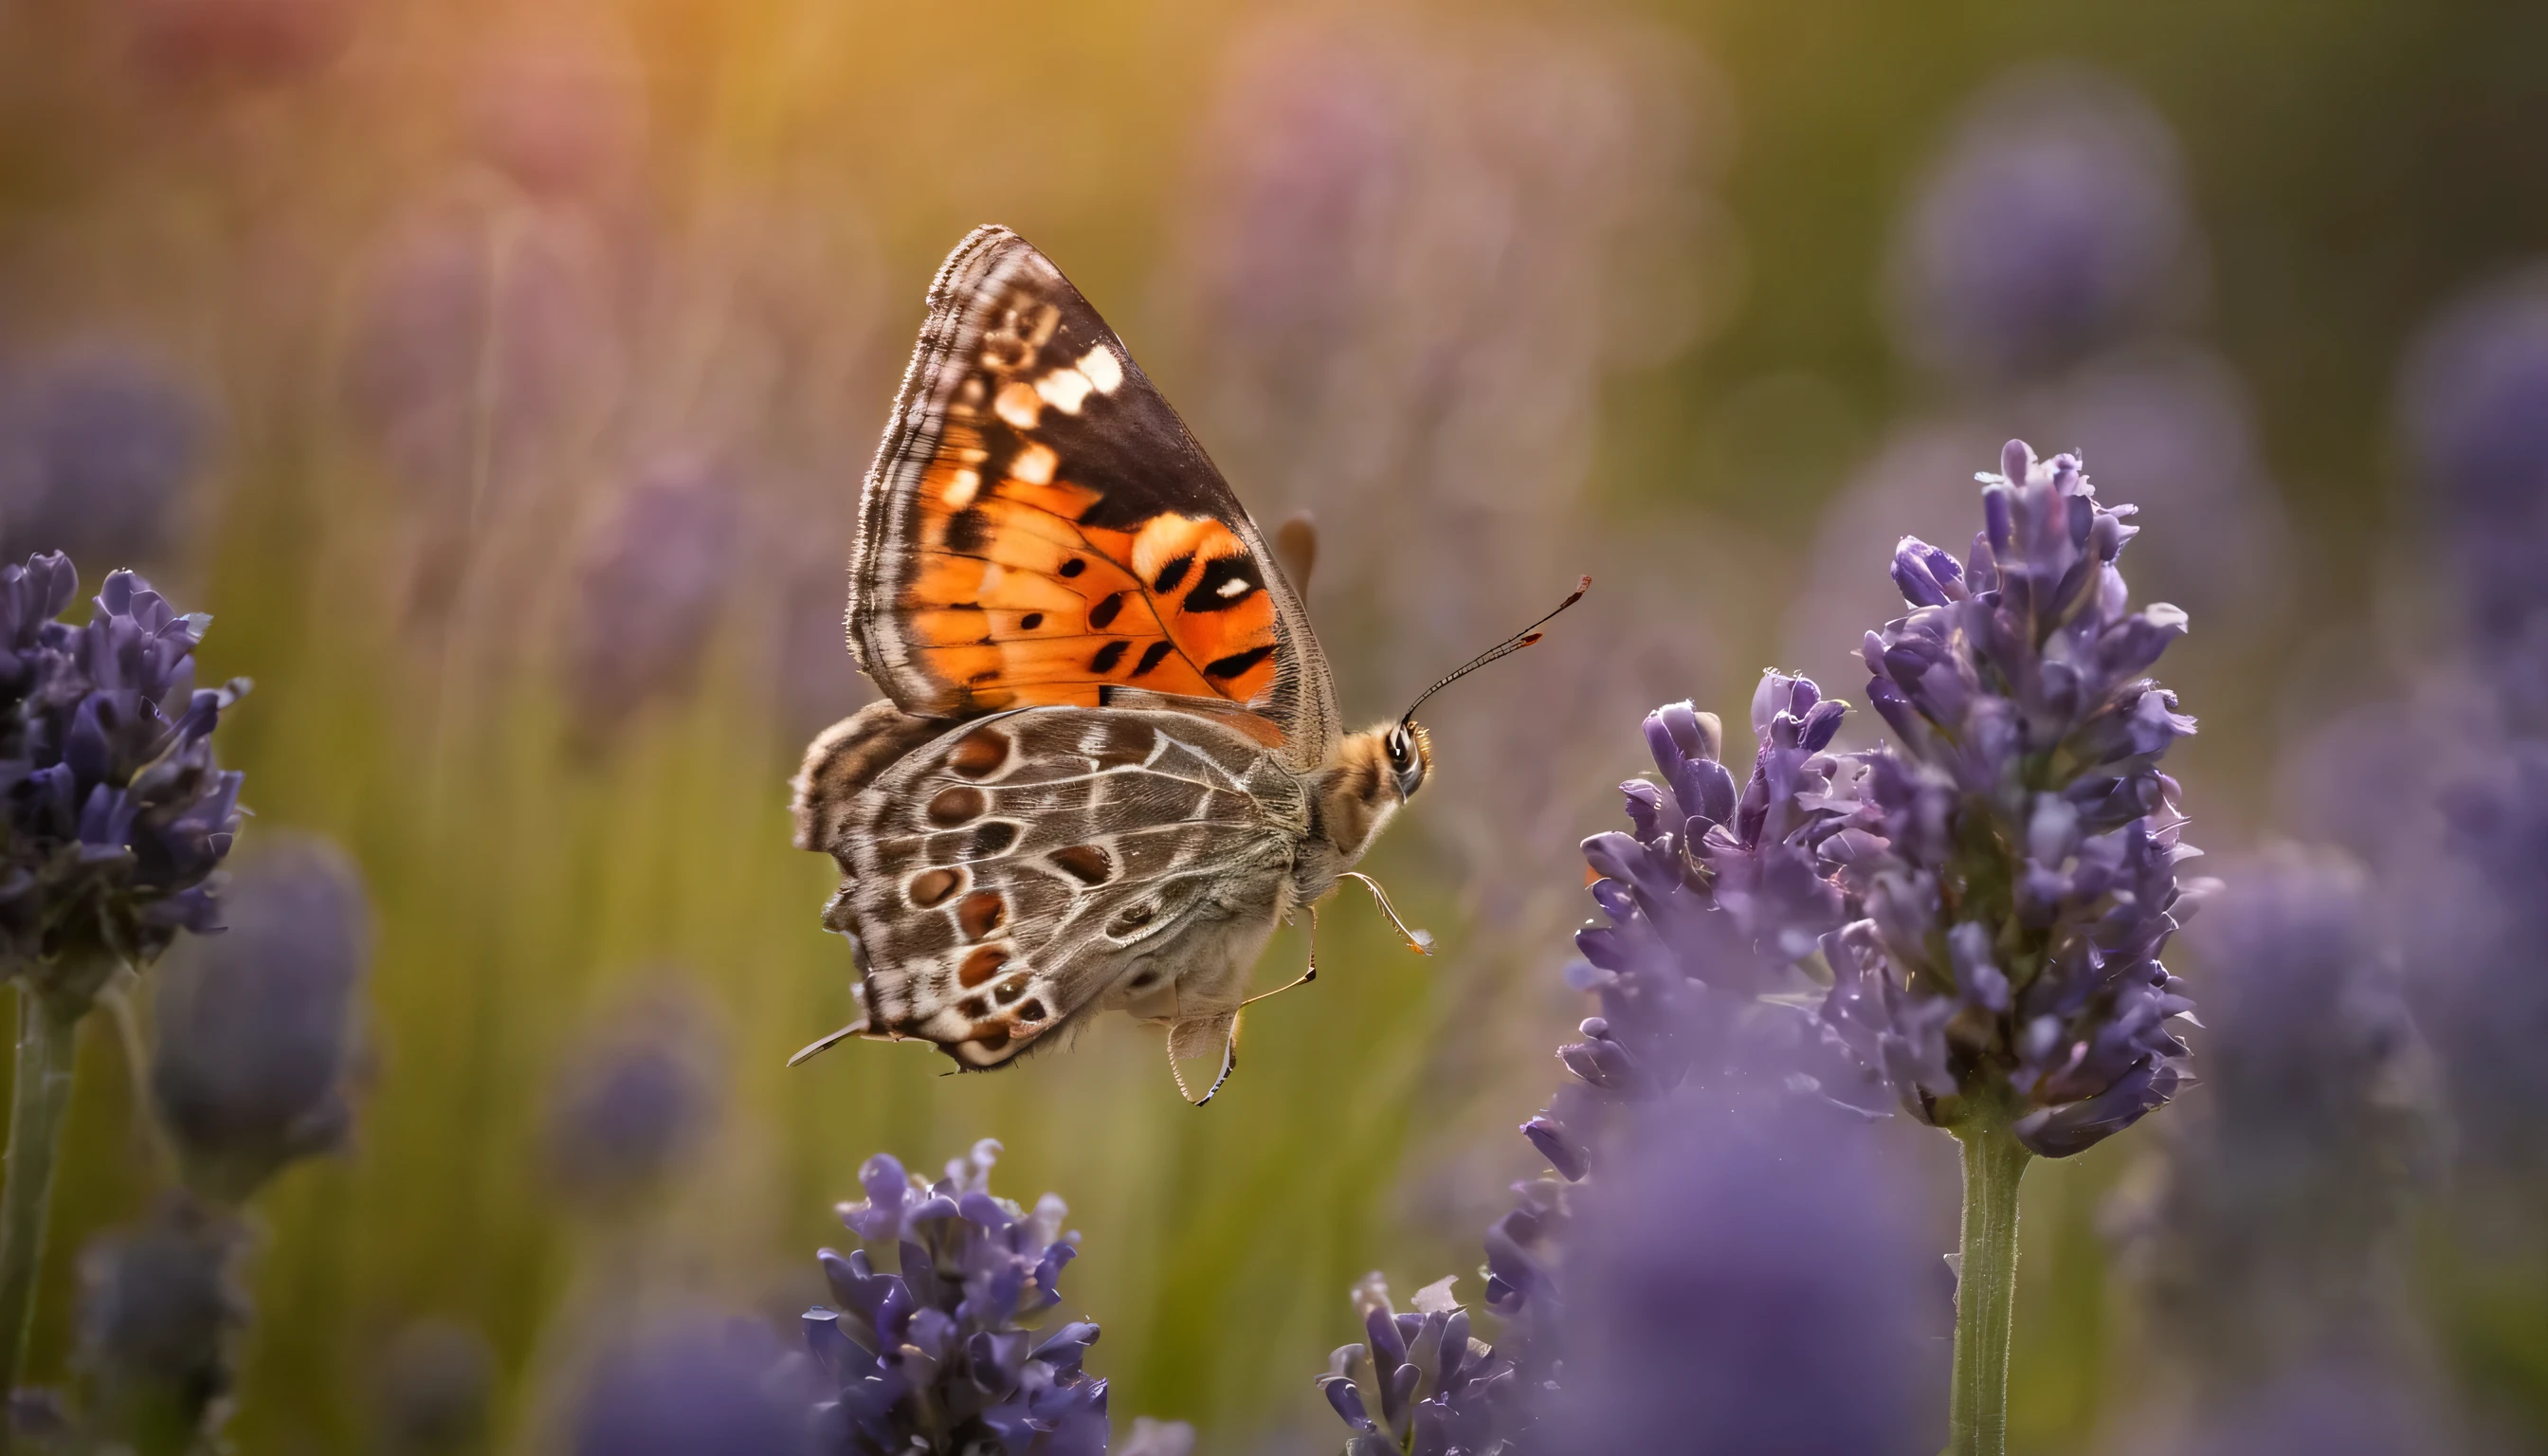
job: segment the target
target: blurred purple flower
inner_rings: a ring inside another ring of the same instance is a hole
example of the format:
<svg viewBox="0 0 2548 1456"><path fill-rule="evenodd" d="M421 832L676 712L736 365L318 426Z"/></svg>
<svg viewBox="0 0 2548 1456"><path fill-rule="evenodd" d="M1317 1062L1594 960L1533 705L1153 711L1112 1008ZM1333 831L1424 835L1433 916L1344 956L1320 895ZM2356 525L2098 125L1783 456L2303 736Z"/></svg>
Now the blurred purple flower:
<svg viewBox="0 0 2548 1456"><path fill-rule="evenodd" d="M827 558L817 567L797 572L779 597L776 702L784 742L802 743L875 699L875 690L847 649L843 619L846 580L842 563Z"/></svg>
<svg viewBox="0 0 2548 1456"><path fill-rule="evenodd" d="M234 876L223 902L228 933L204 940L167 968L152 1002L157 1036L149 1074L154 1103L196 1191L228 1201L241 1201L289 1162L341 1147L350 1130L349 1084L362 1056L355 1012L370 958L370 913L359 869L341 850L322 840L303 838L268 847Z"/></svg>
<svg viewBox="0 0 2548 1456"><path fill-rule="evenodd" d="M115 964L146 965L183 930L206 931L219 925L213 873L229 849L238 824L239 774L218 769L211 739L222 712L245 689L244 679L214 690L194 688L194 653L210 618L179 614L138 577L122 571L109 575L84 627L54 620L78 590L70 561L55 553L0 568L0 780L9 831L5 869L0 867L0 951L9 971L72 1010L83 1010Z"/></svg>
<svg viewBox="0 0 2548 1456"><path fill-rule="evenodd" d="M1588 543L1580 496L1592 468L1603 379L1678 356L1716 314L1731 230L1708 189L1733 132L1719 79L1686 37L1650 21L1571 12L1446 28L1368 8L1351 12L1275 10L1232 35L1194 152L1173 297L1201 381L1191 401L1203 436L1268 519L1306 509L1327 525L1313 592L1394 625L1389 633L1330 633L1340 673L1417 684L1477 648L1483 624L1509 610L1512 583L1572 581L1582 555L1619 559L1609 543ZM1582 690L1622 710L1650 705L1706 646L1697 634L1638 634L1631 656L1668 659L1672 672L1643 683L1610 653L1525 660L1464 683L1470 731L1441 737L1439 770L1473 785L1425 825L1510 931L1559 914L1558 838L1514 834L1514 824L1556 817L1575 745L1534 704ZM1579 612L1633 620L1616 567ZM1689 557L1656 552L1651 578L1680 581Z"/></svg>
<svg viewBox="0 0 2548 1456"><path fill-rule="evenodd" d="M637 1331L603 1352L578 1401L573 1417L572 1450L579 1456L810 1456L816 1449L808 1422L808 1375L803 1358L789 1355L769 1328L757 1320L697 1315L666 1320Z"/></svg>
<svg viewBox="0 0 2548 1456"><path fill-rule="evenodd" d="M1805 1102L1771 1103L1740 1116L1686 1097L1640 1111L1612 1175L1578 1197L1566 1303L1558 1319L1565 1373L1539 1430L1552 1452L1797 1452L1907 1453L1935 1448L1929 1393L1943 1385L1937 1359L1946 1321L1932 1273L1935 1264L1860 1128L1832 1120Z"/></svg>
<svg viewBox="0 0 2548 1456"><path fill-rule="evenodd" d="M1074 1320L1046 1335L1038 1329L1059 1301L1057 1275L1076 1253L1076 1235L1061 1229L1068 1211L1057 1197L1046 1193L1031 1212L988 1193L988 1175L1001 1147L986 1138L929 1185L884 1153L869 1159L860 1174L868 1198L841 1208L842 1222L865 1244L845 1255L827 1247L818 1255L839 1309L817 1305L803 1317L807 1343L834 1397L817 1405L820 1451L847 1456L1099 1456L1108 1445L1107 1384L1084 1370L1083 1360L1100 1333L1096 1324ZM894 1272L880 1270L874 1250L891 1249Z"/></svg>
<svg viewBox="0 0 2548 1456"><path fill-rule="evenodd" d="M75 1366L83 1381L82 1434L90 1441L142 1451L191 1449L224 1416L235 1370L233 1344L252 1313L235 1271L251 1235L235 1217L180 1193L165 1196L142 1223L92 1239L80 1256Z"/></svg>
<svg viewBox="0 0 2548 1456"><path fill-rule="evenodd" d="M539 209L489 197L481 190L459 189L402 221L380 240L359 299L344 371L348 408L410 491L433 549L458 551L540 491L550 472L532 469L539 452L611 396L619 344L609 246L591 219L572 209Z"/></svg>
<svg viewBox="0 0 2548 1456"><path fill-rule="evenodd" d="M548 1169L556 1187L579 1207L595 1214L615 1214L661 1190L703 1144L717 1123L720 1059L708 1028L714 1016L685 981L667 975L659 978L600 1020L569 1054L551 1093L547 1127Z"/></svg>
<svg viewBox="0 0 2548 1456"><path fill-rule="evenodd" d="M157 565L181 539L189 485L198 473L204 424L200 403L162 359L135 350L88 345L57 350L25 366L0 400L0 558L19 560L34 552L54 552L115 566Z"/></svg>
<svg viewBox="0 0 2548 1456"><path fill-rule="evenodd" d="M564 197L599 190L625 177L643 152L648 127L644 66L629 34L601 10L548 12L509 24L487 46L467 94L467 129L478 155L533 195Z"/></svg>
<svg viewBox="0 0 2548 1456"><path fill-rule="evenodd" d="M2401 883L2406 945L2419 1018L2432 1042L2459 1135L2459 1152L2477 1168L2531 1180L2548 1174L2548 1133L2522 1111L2525 1098L2548 1097L2548 1061L2537 1049L2548 1033L2548 977L2539 973L2540 949L2548 940L2548 742L2516 741L2472 766L2440 794L2445 833L2438 863L2409 868Z"/></svg>
<svg viewBox="0 0 2548 1456"><path fill-rule="evenodd" d="M2426 329L2411 356L2401 387L2402 415L2417 472L2441 495L2441 534L2455 560L2478 655L2501 677L2515 709L2534 729L2548 722L2548 579L2537 569L2543 542L2548 542L2548 265L2534 265L2460 302Z"/></svg>
<svg viewBox="0 0 2548 1456"><path fill-rule="evenodd" d="M127 9L132 25L132 58L138 71L167 83L190 88L260 87L288 84L308 77L329 64L349 44L359 18L360 0L137 0Z"/></svg>
<svg viewBox="0 0 2548 1456"><path fill-rule="evenodd" d="M2245 1401L2172 1448L2174 1456L2444 1456L2460 1448L2440 1422L2385 1372L2335 1363L2296 1373L2253 1391Z"/></svg>
<svg viewBox="0 0 2548 1456"><path fill-rule="evenodd" d="M595 739L605 738L650 702L684 693L693 682L736 574L742 533L728 483L696 467L658 471L624 496L589 542L579 572L563 650L566 686L583 732Z"/></svg>
<svg viewBox="0 0 2548 1456"><path fill-rule="evenodd" d="M373 1387L372 1410L379 1447L390 1456L456 1456L483 1448L491 1427L491 1409L497 1377L496 1359L485 1338L471 1327L429 1318L402 1328L383 1351Z"/></svg>
<svg viewBox="0 0 2548 1456"><path fill-rule="evenodd" d="M2338 857L2290 852L2238 865L2189 938L2207 979L2206 1095L2172 1124L2162 1144L2166 1180L2153 1209L2145 1249L2160 1322L2206 1384L2231 1387L2282 1366L2375 1353L2404 1317L2396 1302L2407 1194L2433 1169L2440 1140L2424 1080L2428 1067L2396 965L2383 943L2374 886L2354 864Z"/></svg>
<svg viewBox="0 0 2548 1456"><path fill-rule="evenodd" d="M1927 366L1987 384L2062 367L2181 313L2199 276L2201 246L2173 137L2165 122L2131 87L2100 73L2071 66L2025 68L1992 84L1968 105L1945 150L1921 181L1896 235L1886 286L1897 344L1906 355Z"/></svg>

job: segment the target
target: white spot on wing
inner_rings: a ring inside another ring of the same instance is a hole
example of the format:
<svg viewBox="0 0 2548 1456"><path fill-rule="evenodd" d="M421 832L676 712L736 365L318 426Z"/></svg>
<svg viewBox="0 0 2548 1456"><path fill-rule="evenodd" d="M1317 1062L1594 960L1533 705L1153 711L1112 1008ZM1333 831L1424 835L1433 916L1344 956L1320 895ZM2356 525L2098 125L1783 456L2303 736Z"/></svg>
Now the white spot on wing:
<svg viewBox="0 0 2548 1456"><path fill-rule="evenodd" d="M1103 343L1094 346L1077 361L1076 368L1089 382L1091 387L1098 395L1110 395L1122 384L1123 374L1120 361Z"/></svg>
<svg viewBox="0 0 2548 1456"><path fill-rule="evenodd" d="M1088 376L1073 368L1064 367L1051 370L1038 379L1034 388L1037 395L1045 402L1066 414L1076 414L1093 386Z"/></svg>
<svg viewBox="0 0 2548 1456"><path fill-rule="evenodd" d="M1032 429L1039 423L1042 406L1037 390L1020 381L1004 386L994 401L994 412L1003 420L1018 429Z"/></svg>
<svg viewBox="0 0 2548 1456"><path fill-rule="evenodd" d="M1013 479L1029 484L1045 485L1051 483L1057 464L1057 452L1043 443L1031 442L1017 455L1008 472Z"/></svg>
<svg viewBox="0 0 2548 1456"><path fill-rule="evenodd" d="M961 510L970 504L979 489L980 477L979 472L969 469L955 471L945 494L945 504L952 510Z"/></svg>
<svg viewBox="0 0 2548 1456"><path fill-rule="evenodd" d="M1241 578L1232 578L1222 585L1217 594L1226 598L1232 598L1242 595L1251 589L1251 584Z"/></svg>

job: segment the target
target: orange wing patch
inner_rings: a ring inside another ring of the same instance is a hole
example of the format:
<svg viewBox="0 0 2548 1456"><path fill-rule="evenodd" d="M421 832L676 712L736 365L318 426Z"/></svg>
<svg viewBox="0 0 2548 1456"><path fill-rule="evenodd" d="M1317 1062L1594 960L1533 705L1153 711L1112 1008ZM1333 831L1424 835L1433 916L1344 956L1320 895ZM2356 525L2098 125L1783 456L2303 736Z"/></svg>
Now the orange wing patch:
<svg viewBox="0 0 2548 1456"><path fill-rule="evenodd" d="M1277 635L1276 610L1246 544L1226 522L1207 516L1160 514L1128 531L1083 522L1103 494L1055 477L1066 466L1048 446L1032 442L1015 454L1006 473L985 481L978 431L951 418L945 441L920 485L917 567L901 606L916 660L961 694L965 712L1034 704L1101 705L1101 691L1112 684L1252 704L1274 682Z"/></svg>

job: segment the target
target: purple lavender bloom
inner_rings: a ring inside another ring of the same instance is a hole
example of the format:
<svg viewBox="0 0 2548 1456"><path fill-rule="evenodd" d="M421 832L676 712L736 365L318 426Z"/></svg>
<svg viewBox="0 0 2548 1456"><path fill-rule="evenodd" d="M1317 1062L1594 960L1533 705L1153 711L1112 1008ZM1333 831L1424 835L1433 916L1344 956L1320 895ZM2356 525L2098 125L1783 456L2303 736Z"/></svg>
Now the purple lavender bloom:
<svg viewBox="0 0 2548 1456"><path fill-rule="evenodd" d="M2548 541L2548 266L2534 266L2460 303L2429 327L2411 358L2402 387L2402 414L2418 472L2442 497L2444 538L2456 561L2475 647L2489 666L2498 669L2516 709L2533 729L2548 720L2548 587L2537 568L2541 541Z"/></svg>
<svg viewBox="0 0 2548 1456"><path fill-rule="evenodd" d="M1524 1424L1525 1381L1512 1363L1472 1330L1470 1316L1451 1296L1451 1278L1417 1291L1409 1314L1396 1311L1383 1278L1374 1272L1358 1282L1351 1294L1367 1339L1335 1349L1320 1389L1350 1431L1346 1456L1396 1456L1412 1451L1437 1456L1484 1456L1512 1449L1516 1431Z"/></svg>
<svg viewBox="0 0 2548 1456"><path fill-rule="evenodd" d="M473 1328L439 1320L423 1320L401 1329L384 1350L373 1386L372 1411L380 1448L391 1456L454 1456L483 1448L491 1425L491 1410L497 1376L496 1359L485 1338Z"/></svg>
<svg viewBox="0 0 2548 1456"><path fill-rule="evenodd" d="M697 1315L662 1321L603 1353L581 1398L573 1418L572 1450L580 1456L807 1456L814 1451L804 1360L789 1354L767 1326L756 1320Z"/></svg>
<svg viewBox="0 0 2548 1456"><path fill-rule="evenodd" d="M2335 1363L2291 1375L2268 1385L2173 1448L2176 1456L2436 1456L2459 1448L2389 1375Z"/></svg>
<svg viewBox="0 0 2548 1456"><path fill-rule="evenodd" d="M1076 1253L1076 1234L1062 1231L1067 1208L1049 1193L1031 1212L988 1193L988 1176L1000 1146L987 1138L947 1166L945 1179L927 1185L886 1154L871 1158L860 1174L868 1199L840 1209L843 1222L865 1244L845 1254L826 1247L818 1255L839 1308L816 1306L804 1315L805 1337L831 1397L817 1404L818 1450L843 1456L1101 1456L1108 1441L1107 1383L1084 1370L1084 1358L1099 1336L1096 1324L1071 1320L1046 1333L1040 1328L1059 1301L1058 1274ZM879 1266L883 1250L890 1250L891 1272Z"/></svg>
<svg viewBox="0 0 2548 1456"><path fill-rule="evenodd" d="M2205 1382L2231 1382L2320 1357L2373 1354L2401 1312L2394 1305L2406 1195L2430 1168L2436 1131L2422 1080L2426 1057L2377 924L2373 885L2342 858L2289 854L2239 866L2190 936L2208 979L2205 1062L2210 1093L2168 1129L2164 1189L2156 1201L2146 1249L2159 1320Z"/></svg>
<svg viewBox="0 0 2548 1456"><path fill-rule="evenodd" d="M547 1144L549 1171L555 1186L571 1203L591 1213L610 1216L652 1196L697 1152L717 1124L718 1051L702 1029L713 1017L684 979L668 974L601 1020L570 1053L550 1096Z"/></svg>
<svg viewBox="0 0 2548 1456"><path fill-rule="evenodd" d="M1740 1116L1688 1094L1640 1111L1611 1177L1578 1195L1567 1302L1556 1322L1565 1357L1562 1390L1542 1392L1544 1447L1555 1452L1799 1452L1907 1453L1935 1449L1930 1402L1946 1311L1935 1295L1934 1255L1925 1249L1860 1127L1838 1122L1807 1101L1771 1102Z"/></svg>
<svg viewBox="0 0 2548 1456"><path fill-rule="evenodd" d="M706 471L682 469L657 473L628 494L592 538L581 569L563 656L567 687L583 730L594 737L606 736L651 701L680 695L693 682L737 565L740 527L726 484Z"/></svg>
<svg viewBox="0 0 2548 1456"><path fill-rule="evenodd" d="M2548 743L2518 739L2441 792L2442 858L2406 881L2407 944L2419 1017L2432 1041L2459 1136L2459 1153L2473 1168L2517 1179L2536 1179L2548 1165L2548 1134L2521 1113L2523 1099L2548 1095L2548 1062L2539 1055L2540 1037L2548 1034L2548 978L2539 974L2539 949L2548 939Z"/></svg>
<svg viewBox="0 0 2548 1456"><path fill-rule="evenodd" d="M141 1224L100 1236L82 1250L75 1363L82 1379L82 1434L92 1441L144 1451L190 1449L217 1419L234 1380L234 1340L251 1314L235 1276L237 1262L251 1235L235 1217L180 1193L166 1197Z"/></svg>
<svg viewBox="0 0 2548 1456"><path fill-rule="evenodd" d="M245 688L244 679L213 690L194 687L194 653L210 618L179 614L133 572L110 574L84 627L53 620L77 592L77 576L67 559L55 553L0 569L0 785L8 826L6 864L0 871L0 955L14 975L74 1010L84 1009L115 964L146 965L183 930L206 931L219 926L213 873L228 852L239 821L238 774L218 769L211 738L223 712Z"/></svg>
<svg viewBox="0 0 2548 1456"><path fill-rule="evenodd" d="M2200 270L2200 245L2170 129L2135 91L2104 75L2075 68L2048 67L2019 72L1988 88L1968 110L1955 137L1922 184L1896 239L1888 283L1897 339L1905 354L1930 366L1991 384L2065 365L2179 313Z"/></svg>
<svg viewBox="0 0 2548 1456"><path fill-rule="evenodd" d="M160 562L179 538L188 488L198 469L204 426L198 403L162 361L136 351L88 346L58 352L34 364L0 408L0 558L21 559L34 552L52 552L124 567Z"/></svg>
<svg viewBox="0 0 2548 1456"><path fill-rule="evenodd" d="M1830 747L1847 708L1804 679L1771 673L1756 691L1752 718L1760 749L1741 792L1722 761L1720 721L1683 701L1657 710L1644 723L1660 783L1637 778L1622 785L1631 831L1593 836L1582 848L1597 878L1591 892L1604 919L1577 933L1581 961L1568 978L1599 999L1599 1014L1582 1023L1584 1040L1561 1048L1559 1055L1578 1080L1522 1129L1565 1179L1579 1182L1595 1166L1598 1132L1615 1108L1662 1097L1690 1077L1712 1083L1757 1072L1774 1042L1775 1085L1803 1085L1851 1106L1872 1107L1883 1089L1794 1008L1821 989L1804 965L1846 921L1849 906L1829 862L1864 852L1860 807L1835 788L1834 775L1850 767ZM1502 1292L1490 1288L1490 1305L1503 1308Z"/></svg>
<svg viewBox="0 0 2548 1456"><path fill-rule="evenodd" d="M2015 440L1983 491L1985 524L1965 561L1910 537L1897 550L1893 573L1911 612L1865 637L1870 702L1899 738L1895 747L1856 756L1862 834L1843 842L1839 876L1864 913L1824 943L1833 981L1824 1020L1889 1080L1905 1108L1926 1123L1954 1124L1976 1102L2007 1108L2019 1139L2038 1156L2073 1154L2138 1119L2173 1095L2186 1049L2169 1025L2192 1004L2157 957L2179 923L2178 862L2196 853L2180 843L2173 784L2155 766L2175 739L2194 731L2171 694L2142 675L2185 628L2184 613L2162 603L2132 612L2116 559L2135 532L2129 509L2103 507L2071 456L2041 462Z"/></svg>
<svg viewBox="0 0 2548 1456"><path fill-rule="evenodd" d="M343 1145L352 1122L347 1086L361 1058L354 1011L370 959L370 914L359 870L347 856L324 840L297 839L268 848L234 877L225 900L228 934L206 939L167 967L152 1003L157 1033L149 1076L154 1102L196 1191L227 1201L241 1201L287 1164Z"/></svg>

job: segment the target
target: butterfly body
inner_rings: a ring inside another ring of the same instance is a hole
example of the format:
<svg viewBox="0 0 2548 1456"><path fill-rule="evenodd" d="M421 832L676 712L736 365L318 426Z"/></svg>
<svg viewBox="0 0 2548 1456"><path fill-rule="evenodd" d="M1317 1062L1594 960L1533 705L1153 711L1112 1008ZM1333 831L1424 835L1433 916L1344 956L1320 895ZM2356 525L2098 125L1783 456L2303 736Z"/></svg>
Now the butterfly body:
<svg viewBox="0 0 2548 1456"><path fill-rule="evenodd" d="M887 696L818 737L794 785L798 845L833 855L844 875L824 922L857 946L863 1022L848 1030L933 1042L967 1069L999 1066L1100 1011L1119 1009L1169 1026L1172 1064L1219 1059L1226 1077L1249 975L1277 925L1329 892L1425 777L1430 750L1411 718L1343 734L1328 672L1293 582L1202 450L1092 308L1045 257L1006 229L979 228L953 252L929 292L930 314L863 497L849 611L851 649Z"/></svg>

